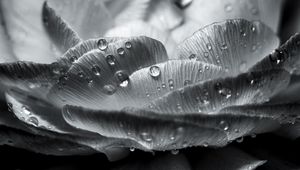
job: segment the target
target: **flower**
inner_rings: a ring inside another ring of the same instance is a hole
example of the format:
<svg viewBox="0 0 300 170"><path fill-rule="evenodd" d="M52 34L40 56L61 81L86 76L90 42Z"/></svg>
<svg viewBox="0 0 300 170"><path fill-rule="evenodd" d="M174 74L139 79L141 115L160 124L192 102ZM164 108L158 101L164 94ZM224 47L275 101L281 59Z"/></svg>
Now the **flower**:
<svg viewBox="0 0 300 170"><path fill-rule="evenodd" d="M0 78L4 87L3 92L8 103L8 109L14 114L6 113L1 115L0 123L3 127L2 143L35 151L40 153L58 155L90 154L98 152L105 153L113 159L114 154L121 156L125 150L161 151L171 150L174 155L181 149L198 146L209 147L223 147L235 140L240 141L246 136L275 131L283 126L296 123L299 118L299 103L276 101L289 86L291 75L298 75L300 44L300 35L296 34L278 48L279 41L274 32L278 21L275 19L267 25L259 21L250 21L243 19L230 19L205 26L184 40L183 33L192 28L187 24L180 25L184 19L170 1L148 2L152 12L161 8L166 9L167 13L156 11L153 15L162 15L163 21L149 17L145 21L135 21L127 23L124 17L131 8L114 17L114 22L126 24L112 28L110 15L103 15L103 10L93 10L99 8L105 10L107 6L112 11L121 11L117 1L99 2L89 1L88 3L80 4L68 1L62 7L71 8L75 12L87 14L92 18L72 18L65 8L57 8L61 2L50 1L43 3L42 18L43 25L37 32L41 33L37 42L29 43L32 39L17 36L19 27L13 28L16 23L5 20L6 27L13 30L2 30L10 32L13 47L9 45L9 40L3 41L7 55L15 54L19 58L31 58L31 54L43 55L48 60L40 59L43 63L24 61L1 63L0 68ZM240 163L252 169L264 163L240 152L237 148L221 148L218 154L232 152L232 154L250 162ZM185 22L197 25L199 21L187 9ZM19 11L4 10L4 20L11 17ZM225 4L225 12L230 13L234 11L232 4ZM146 5L145 1L132 1L133 5ZM51 40L50 42L41 32L44 28ZM109 22L94 22L100 16ZM54 62L51 61L54 54L61 57ZM251 7L251 16L257 16L257 12ZM3 1L3 6L17 1ZM94 23L99 30L92 29L90 23ZM132 35L145 33L152 37ZM162 30L154 28L161 23ZM34 45L45 48L27 48ZM84 10L77 11L79 4ZM183 6L183 1L175 1ZM155 34L160 41L154 39ZM146 27L147 23L153 26ZM190 5L190 10L195 8ZM48 47L40 42L45 42ZM104 36L98 37L99 33Z"/></svg>

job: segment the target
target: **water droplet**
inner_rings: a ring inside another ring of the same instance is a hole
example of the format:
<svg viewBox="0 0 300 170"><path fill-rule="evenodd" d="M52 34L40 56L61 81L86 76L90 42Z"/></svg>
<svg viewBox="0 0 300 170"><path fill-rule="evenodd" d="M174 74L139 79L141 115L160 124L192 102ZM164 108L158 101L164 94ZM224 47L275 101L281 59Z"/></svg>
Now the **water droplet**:
<svg viewBox="0 0 300 170"><path fill-rule="evenodd" d="M134 153L135 149L134 147L130 147L129 149L132 153L133 151Z"/></svg>
<svg viewBox="0 0 300 170"><path fill-rule="evenodd" d="M245 31L241 30L241 34L243 37L247 37L245 36L247 35Z"/></svg>
<svg viewBox="0 0 300 170"><path fill-rule="evenodd" d="M175 149L173 150L171 150L171 154L176 155L179 153L179 150Z"/></svg>
<svg viewBox="0 0 300 170"><path fill-rule="evenodd" d="M228 88L223 87L221 83L217 83L215 87L219 94L226 97L227 99L231 97L232 93L232 91Z"/></svg>
<svg viewBox="0 0 300 170"><path fill-rule="evenodd" d="M203 68L205 68L205 70L209 70L209 66L207 65Z"/></svg>
<svg viewBox="0 0 300 170"><path fill-rule="evenodd" d="M88 77L87 76L86 80L88 84L89 87L92 87L93 83L93 79L90 78Z"/></svg>
<svg viewBox="0 0 300 170"><path fill-rule="evenodd" d="M208 147L208 143L206 142L204 142L203 145L203 147Z"/></svg>
<svg viewBox="0 0 300 170"><path fill-rule="evenodd" d="M157 87L157 91L161 91L161 88L159 87Z"/></svg>
<svg viewBox="0 0 300 170"><path fill-rule="evenodd" d="M257 50L257 46L254 44L253 44L251 49L253 53L254 52Z"/></svg>
<svg viewBox="0 0 300 170"><path fill-rule="evenodd" d="M226 4L224 9L225 9L226 12L231 12L232 10L233 9L231 4Z"/></svg>
<svg viewBox="0 0 300 170"><path fill-rule="evenodd" d="M239 133L240 132L239 129L234 129L235 134L236 133Z"/></svg>
<svg viewBox="0 0 300 170"><path fill-rule="evenodd" d="M97 65L93 65L91 69L94 74L94 75L99 76L100 76L101 70L99 66Z"/></svg>
<svg viewBox="0 0 300 170"><path fill-rule="evenodd" d="M144 141L148 142L152 142L152 137L149 133L145 132L142 132L141 135L141 139Z"/></svg>
<svg viewBox="0 0 300 170"><path fill-rule="evenodd" d="M120 87L127 87L129 83L129 82L130 81L127 80L123 81L121 84L120 82Z"/></svg>
<svg viewBox="0 0 300 170"><path fill-rule="evenodd" d="M31 124L36 127L39 125L39 122L37 118L32 116L27 119L27 121Z"/></svg>
<svg viewBox="0 0 300 170"><path fill-rule="evenodd" d="M242 137L238 138L237 137L236 142L239 143L243 142L244 138Z"/></svg>
<svg viewBox="0 0 300 170"><path fill-rule="evenodd" d="M116 88L114 85L108 84L109 85L105 85L103 88L106 94L111 95L115 93L117 89Z"/></svg>
<svg viewBox="0 0 300 170"><path fill-rule="evenodd" d="M168 82L170 90L173 90L174 88L174 83L173 79L169 79Z"/></svg>
<svg viewBox="0 0 300 170"><path fill-rule="evenodd" d="M80 73L79 71L77 75L82 78L83 76L84 78L84 74L81 70Z"/></svg>
<svg viewBox="0 0 300 170"><path fill-rule="evenodd" d="M224 129L222 130L226 131L230 128L229 127L228 123L224 120L223 120L221 121L220 121L219 125L221 129Z"/></svg>
<svg viewBox="0 0 300 170"><path fill-rule="evenodd" d="M246 62L244 61L242 61L240 65L239 70L241 73L245 71L246 71Z"/></svg>
<svg viewBox="0 0 300 170"><path fill-rule="evenodd" d="M166 89L166 84L164 82L162 85L163 90L165 87Z"/></svg>
<svg viewBox="0 0 300 170"><path fill-rule="evenodd" d="M189 146L188 142L184 141L182 145L184 149L185 148Z"/></svg>
<svg viewBox="0 0 300 170"><path fill-rule="evenodd" d="M106 50L108 46L108 44L106 40L104 39L99 39L97 44L99 49L102 51Z"/></svg>
<svg viewBox="0 0 300 170"><path fill-rule="evenodd" d="M228 47L226 43L223 43L220 48L222 49L220 50L226 50Z"/></svg>
<svg viewBox="0 0 300 170"><path fill-rule="evenodd" d="M111 66L114 66L116 64L116 60L114 56L112 55L108 55L107 57L106 55L106 59L107 63Z"/></svg>
<svg viewBox="0 0 300 170"><path fill-rule="evenodd" d="M207 45L206 43L206 46L208 50L212 50L212 46L209 42Z"/></svg>
<svg viewBox="0 0 300 170"><path fill-rule="evenodd" d="M74 63L72 62L74 62L78 59L77 56L72 56L69 58L70 62Z"/></svg>
<svg viewBox="0 0 300 170"><path fill-rule="evenodd" d="M204 57L207 58L209 57L209 53L208 52L204 52Z"/></svg>
<svg viewBox="0 0 300 170"><path fill-rule="evenodd" d="M132 45L131 42L126 42L125 45L126 48L129 49L133 46Z"/></svg>
<svg viewBox="0 0 300 170"><path fill-rule="evenodd" d="M129 80L129 76L126 72L125 74L125 71L119 70L121 71L117 71L115 74L115 78L116 77L119 83L121 83L125 81L125 80Z"/></svg>
<svg viewBox="0 0 300 170"><path fill-rule="evenodd" d="M124 55L125 51L123 48L119 48L118 47L117 52L119 55Z"/></svg>
<svg viewBox="0 0 300 170"><path fill-rule="evenodd" d="M22 106L22 112L27 115L31 115L31 110L26 106Z"/></svg>
<svg viewBox="0 0 300 170"><path fill-rule="evenodd" d="M196 59L196 55L195 54L191 54L189 57L190 60L195 60Z"/></svg>
<svg viewBox="0 0 300 170"><path fill-rule="evenodd" d="M152 77L156 78L156 77L160 76L161 71L159 67L157 66L151 66L149 69L149 73Z"/></svg>
<svg viewBox="0 0 300 170"><path fill-rule="evenodd" d="M192 83L191 80L185 80L184 82L184 86L190 85Z"/></svg>
<svg viewBox="0 0 300 170"><path fill-rule="evenodd" d="M256 31L256 27L254 26L252 26L251 29L252 32L255 32Z"/></svg>

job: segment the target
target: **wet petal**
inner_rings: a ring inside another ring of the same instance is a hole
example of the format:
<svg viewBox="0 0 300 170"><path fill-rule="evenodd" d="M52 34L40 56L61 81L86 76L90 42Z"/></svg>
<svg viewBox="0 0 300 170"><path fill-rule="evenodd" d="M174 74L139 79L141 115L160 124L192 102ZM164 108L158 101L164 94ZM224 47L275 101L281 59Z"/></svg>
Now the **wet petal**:
<svg viewBox="0 0 300 170"><path fill-rule="evenodd" d="M171 31L171 35L173 39L174 39L177 44L179 44L187 38L191 36L192 34L198 30L203 27L202 25L190 19L186 19L184 23L182 25Z"/></svg>
<svg viewBox="0 0 300 170"><path fill-rule="evenodd" d="M199 114L192 112L187 112L184 114L175 114L172 112L165 112L161 113L144 110L127 108L120 111L116 111L94 110L72 106L66 106L63 110L63 115L66 121L71 125L78 128L98 133L104 136L114 138L118 138L122 140L127 139L135 141L148 150L171 150L185 148L191 146L213 146L218 147L223 146L230 142L246 135L263 133L273 131L278 128L282 124L288 124L286 117L300 116L297 112L300 106L296 104L294 105L272 106L257 105L233 107L222 110L216 114L212 115L206 112Z"/></svg>
<svg viewBox="0 0 300 170"><path fill-rule="evenodd" d="M103 35L108 29L114 25L114 21L102 1L92 0L85 1L87 0L66 0L62 1L52 0L47 0L49 7L53 8L57 14L63 18L78 34L81 38L85 40L87 39L99 37Z"/></svg>
<svg viewBox="0 0 300 170"><path fill-rule="evenodd" d="M203 154L206 156L198 156L201 158L196 159L197 163L196 161L195 170L248 170L254 170L268 161L264 160L261 160L250 155L236 148L232 147L228 147L224 148L211 151L206 154Z"/></svg>
<svg viewBox="0 0 300 170"><path fill-rule="evenodd" d="M283 0L243 0L245 1L237 0L226 1L220 0L214 1L214 3L208 0L204 0L200 1L194 0L189 6L184 9L184 12L187 17L191 18L196 21L203 26L210 24L214 22L218 22L222 21L226 19L230 19L241 18L249 20L259 20L265 23L275 32L277 32L278 25L280 20L280 14Z"/></svg>
<svg viewBox="0 0 300 170"><path fill-rule="evenodd" d="M4 144L19 148L20 148L48 155L83 155L95 153L96 152L92 149L88 147L70 141L66 141L61 139L53 138L48 137L37 134L32 134L22 130L15 129L8 127L0 126L0 145L4 145Z"/></svg>
<svg viewBox="0 0 300 170"><path fill-rule="evenodd" d="M3 19L3 15L1 11L0 13L0 50L1 52L0 63L7 62L11 62L16 61L16 59L13 53L9 39L9 37L7 35L7 29L6 31ZM0 10L1 8L1 2L0 4Z"/></svg>
<svg viewBox="0 0 300 170"><path fill-rule="evenodd" d="M243 73L269 53L279 45L279 40L270 28L257 21L251 22L240 19L235 20L228 20L224 22L216 23L205 27L194 33L191 37L187 39L179 45L177 54L180 59L187 59L191 56L196 56L197 60L213 64L222 66L224 70L228 71L230 75L236 75L239 73Z"/></svg>
<svg viewBox="0 0 300 170"><path fill-rule="evenodd" d="M6 25L8 35L11 40L12 46L14 53L19 60L32 61L42 63L50 63L55 61L56 57L53 52L53 45L50 40L43 26L42 21L42 9L43 1L37 0L25 0L21 2L17 0L5 0L1 1L4 18Z"/></svg>
<svg viewBox="0 0 300 170"><path fill-rule="evenodd" d="M59 83L55 85L49 94L50 99L61 106L66 103L80 105L89 106L95 108L99 107L98 101L107 98L121 82L128 78L130 74L140 68L146 67L150 65L168 60L168 57L163 45L159 41L146 37L132 37L130 38L121 38L111 43L103 39L99 39L99 41L94 40L93 43L96 49L86 53L72 64L73 65L65 76L63 76ZM97 104L91 103L97 101ZM61 100L57 100L58 97Z"/></svg>
<svg viewBox="0 0 300 170"><path fill-rule="evenodd" d="M10 108L19 120L20 120L35 127L41 128L60 133L75 133L76 129L68 125L64 120L61 113L60 109L59 109L47 102L41 99L31 96L27 95L26 92L18 90L12 90L6 93L6 99L10 106Z"/></svg>
<svg viewBox="0 0 300 170"><path fill-rule="evenodd" d="M189 112L193 113L202 112L208 112L212 114L227 106L240 105L255 103L261 103L269 100L271 96L277 93L286 87L288 84L290 77L288 72L281 70L269 70L271 71L244 73L236 77L216 79L202 83L194 84L174 91L167 94L161 98L155 100L149 104L149 108L156 111L183 114Z"/></svg>
<svg viewBox="0 0 300 170"><path fill-rule="evenodd" d="M43 13L42 11L43 17L43 22L46 29L50 37L56 46L60 51L61 53L65 53L68 49L74 46L80 42L81 40L77 34L70 27L63 19L56 15L55 11L47 5L46 1L43 6Z"/></svg>
<svg viewBox="0 0 300 170"><path fill-rule="evenodd" d="M60 74L55 71L59 70L59 66L54 64L38 64L30 62L19 62L15 63L8 63L0 64L0 75L1 83L5 86L1 88L4 90L7 88L13 88L11 87L19 88L24 90L33 92L40 95L41 96L45 96L45 94L49 89L57 80L59 75Z"/></svg>
<svg viewBox="0 0 300 170"><path fill-rule="evenodd" d="M183 22L183 15L181 10L170 0L152 0L148 9L147 8L147 12L145 20L152 25L162 30L169 30L173 29L179 25Z"/></svg>
<svg viewBox="0 0 300 170"><path fill-rule="evenodd" d="M110 37L123 37L142 36L146 36L158 40L162 42L166 48L169 54L171 57L173 53L176 45L173 39L172 39L167 31L160 30L142 21L133 21L131 22L127 22L127 23L116 27L111 29L107 32L106 32L105 36Z"/></svg>
<svg viewBox="0 0 300 170"><path fill-rule="evenodd" d="M300 53L300 34L298 33L293 36L286 42L278 48L271 54L267 55L259 62L249 69L252 70L260 70L276 68L283 68L290 72L292 72L296 74L299 74L300 61L299 57Z"/></svg>
<svg viewBox="0 0 300 170"><path fill-rule="evenodd" d="M164 155L159 155L149 158L132 159L128 161L127 160L125 164L118 165L117 168L113 168L113 170L141 170L139 169L148 170L167 170L165 169L174 170L191 170L191 168L187 159L183 154L176 155L166 154L162 154Z"/></svg>

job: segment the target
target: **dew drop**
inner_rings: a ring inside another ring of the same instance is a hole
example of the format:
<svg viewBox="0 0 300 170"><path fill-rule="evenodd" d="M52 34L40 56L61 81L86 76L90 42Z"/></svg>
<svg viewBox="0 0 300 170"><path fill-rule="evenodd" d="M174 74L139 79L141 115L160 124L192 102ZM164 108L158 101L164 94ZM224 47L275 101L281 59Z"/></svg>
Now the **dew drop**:
<svg viewBox="0 0 300 170"><path fill-rule="evenodd" d="M217 83L215 87L219 94L226 97L226 99L230 98L232 94L232 91L228 88L223 87L221 83Z"/></svg>
<svg viewBox="0 0 300 170"><path fill-rule="evenodd" d="M224 8L226 12L231 12L232 10L233 9L231 4L226 4Z"/></svg>
<svg viewBox="0 0 300 170"><path fill-rule="evenodd" d="M208 50L212 50L212 46L209 42L207 45L206 43L206 46Z"/></svg>
<svg viewBox="0 0 300 170"><path fill-rule="evenodd" d="M247 37L245 36L247 35L245 31L241 30L241 34L243 37Z"/></svg>
<svg viewBox="0 0 300 170"><path fill-rule="evenodd" d="M156 77L160 76L161 71L159 67L157 66L152 66L149 68L149 72L150 76L155 77L153 78L158 78Z"/></svg>
<svg viewBox="0 0 300 170"><path fill-rule="evenodd" d="M228 49L228 47L226 43L223 43L220 48L222 49L220 50L224 50Z"/></svg>
<svg viewBox="0 0 300 170"><path fill-rule="evenodd" d="M236 141L238 143L242 143L244 139L243 137L239 137L241 138L237 138Z"/></svg>
<svg viewBox="0 0 300 170"><path fill-rule="evenodd" d="M162 85L163 90L164 89L166 88L166 84L164 82Z"/></svg>
<svg viewBox="0 0 300 170"><path fill-rule="evenodd" d="M131 42L126 42L125 45L126 48L129 49L133 46L132 45Z"/></svg>
<svg viewBox="0 0 300 170"><path fill-rule="evenodd" d="M77 75L82 78L83 76L84 78L84 74L81 70L80 73L79 71Z"/></svg>
<svg viewBox="0 0 300 170"><path fill-rule="evenodd" d="M32 116L27 119L27 121L31 124L36 127L39 125L39 122L37 118Z"/></svg>
<svg viewBox="0 0 300 170"><path fill-rule="evenodd" d="M123 54L124 56L125 50L122 48L118 48L117 51L118 54L122 56Z"/></svg>
<svg viewBox="0 0 300 170"><path fill-rule="evenodd" d="M252 32L255 32L256 31L256 27L254 26L252 26L251 29Z"/></svg>
<svg viewBox="0 0 300 170"><path fill-rule="evenodd" d="M191 80L185 80L184 82L184 86L190 85L192 83Z"/></svg>
<svg viewBox="0 0 300 170"><path fill-rule="evenodd" d="M195 60L196 59L196 55L195 54L191 54L189 57L190 60Z"/></svg>
<svg viewBox="0 0 300 170"><path fill-rule="evenodd" d="M128 86L129 82L128 80L124 80L124 81L120 83L120 87L124 87L123 88Z"/></svg>
<svg viewBox="0 0 300 170"><path fill-rule="evenodd" d="M116 77L119 83L121 83L127 80L129 80L129 75L124 72L125 71L119 70L121 71L117 71L115 74L115 78Z"/></svg>
<svg viewBox="0 0 300 170"><path fill-rule="evenodd" d="M130 147L129 149L132 153L133 151L134 153L135 149L134 147Z"/></svg>
<svg viewBox="0 0 300 170"><path fill-rule="evenodd" d="M174 88L174 80L173 79L169 79L168 82L170 90L173 90Z"/></svg>
<svg viewBox="0 0 300 170"><path fill-rule="evenodd" d="M72 56L69 58L70 62L74 63L72 62L74 62L78 59L77 56Z"/></svg>
<svg viewBox="0 0 300 170"><path fill-rule="evenodd" d="M106 94L111 95L115 93L117 89L116 88L114 85L108 84L109 85L105 85L103 88Z"/></svg>
<svg viewBox="0 0 300 170"><path fill-rule="evenodd" d="M224 129L222 130L226 131L230 128L229 127L228 123L224 120L223 120L221 121L220 121L219 125L221 129Z"/></svg>
<svg viewBox="0 0 300 170"><path fill-rule="evenodd" d="M184 141L182 145L183 148L185 148L189 146L188 142Z"/></svg>
<svg viewBox="0 0 300 170"><path fill-rule="evenodd" d="M106 55L106 59L107 63L111 66L114 66L116 64L116 60L114 56L112 55L108 55L107 57Z"/></svg>
<svg viewBox="0 0 300 170"><path fill-rule="evenodd" d="M108 46L108 44L106 40L104 39L99 39L97 44L99 49L102 51L106 50Z"/></svg>
<svg viewBox="0 0 300 170"><path fill-rule="evenodd" d="M146 132L142 132L141 135L141 139L144 141L148 142L152 142L152 138L150 134Z"/></svg>
<svg viewBox="0 0 300 170"><path fill-rule="evenodd" d="M101 70L99 66L97 65L93 65L91 69L94 74L94 75L99 76L100 76Z"/></svg>
<svg viewBox="0 0 300 170"><path fill-rule="evenodd" d="M174 155L178 155L179 154L179 150L175 149L173 150L171 150L171 154Z"/></svg>
<svg viewBox="0 0 300 170"><path fill-rule="evenodd" d="M208 143L206 142L204 142L203 145L203 147L208 147Z"/></svg>
<svg viewBox="0 0 300 170"><path fill-rule="evenodd" d="M31 110L26 106L22 106L22 112L27 115L31 115Z"/></svg>
<svg viewBox="0 0 300 170"><path fill-rule="evenodd" d="M246 62L244 61L242 61L240 65L239 70L241 73L245 71L246 69Z"/></svg>

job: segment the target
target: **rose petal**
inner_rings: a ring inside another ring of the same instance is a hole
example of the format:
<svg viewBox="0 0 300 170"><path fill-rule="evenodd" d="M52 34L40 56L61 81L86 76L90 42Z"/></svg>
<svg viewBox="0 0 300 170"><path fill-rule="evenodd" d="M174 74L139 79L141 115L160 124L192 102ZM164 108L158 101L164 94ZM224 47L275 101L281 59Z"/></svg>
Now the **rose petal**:
<svg viewBox="0 0 300 170"><path fill-rule="evenodd" d="M145 18L146 21L155 27L162 30L169 30L173 29L179 25L183 22L183 15L181 10L170 0L152 0L147 11Z"/></svg>
<svg viewBox="0 0 300 170"><path fill-rule="evenodd" d="M267 55L261 61L257 63L252 67L251 66L250 70L260 70L276 68L283 68L290 72L292 72L295 74L299 74L300 61L299 57L300 53L300 33L298 33L291 37L291 38L278 48L271 54Z"/></svg>
<svg viewBox="0 0 300 170"><path fill-rule="evenodd" d="M68 49L74 46L80 42L81 40L77 34L70 27L63 19L56 15L55 11L47 5L46 1L43 6L43 13L42 11L44 25L49 35L49 36L55 44L57 49L59 49L61 53L65 53Z"/></svg>
<svg viewBox="0 0 300 170"><path fill-rule="evenodd" d="M94 150L90 148L70 141L66 141L61 139L53 138L48 137L37 134L31 134L27 132L7 127L0 126L0 145L4 145L4 144L19 148L21 148L39 153L45 154L48 155L83 155L95 153L95 151Z"/></svg>
<svg viewBox="0 0 300 170"><path fill-rule="evenodd" d="M0 63L7 62L12 62L16 61L16 59L13 53L12 49L10 45L10 42L7 35L7 30L5 30L5 24L3 20L3 15L1 11L0 14L0 50L1 52ZM1 8L1 2L0 4L0 10Z"/></svg>
<svg viewBox="0 0 300 170"><path fill-rule="evenodd" d="M187 39L178 46L178 53L177 51L178 58L182 59L197 58L197 60L213 64L222 66L224 70L228 71L230 75L237 75L238 73L242 73L248 70L252 66L277 47L279 43L278 39L271 29L258 21L252 22L240 19L235 20L228 20L224 22L216 23L205 27L194 33L191 37Z"/></svg>
<svg viewBox="0 0 300 170"><path fill-rule="evenodd" d="M222 21L226 19L230 19L241 18L249 20L259 20L265 23L275 32L277 32L278 25L280 20L280 14L283 0L246 0L242 1L238 0L234 0L228 1L218 0L213 3L209 0L203 0L201 1L193 1L189 6L184 9L184 12L187 17L191 18L196 21L203 26L216 22Z"/></svg>
<svg viewBox="0 0 300 170"><path fill-rule="evenodd" d="M195 161L195 170L248 170L254 170L258 167L266 163L267 161L256 158L246 153L239 149L232 147L228 147L224 148L210 151L202 156L201 157L199 152L199 156Z"/></svg>
<svg viewBox="0 0 300 170"><path fill-rule="evenodd" d="M10 102L10 108L14 113L18 119L24 122L33 126L41 128L60 133L75 133L77 130L70 126L65 122L59 109L47 102L32 96L27 95L25 92L21 91L12 90L6 93L6 99L9 104ZM80 133L79 131L76 133Z"/></svg>
<svg viewBox="0 0 300 170"><path fill-rule="evenodd" d="M272 131L278 128L281 123L290 123L284 118L291 117L295 114L299 117L298 111L300 106L298 104L287 106L269 106L259 105L230 108L221 111L216 114L212 115L208 113L204 113L198 114L193 112L182 114L175 114L171 112L166 112L160 113L147 110L133 109L125 109L121 111L116 111L94 110L73 106L66 106L63 110L63 115L66 121L72 126L89 131L98 133L104 136L112 138L119 138L120 140L129 139L135 141L148 150L168 150L185 148L191 146L213 146L218 147L223 146L234 140L247 135L263 133ZM137 146L140 149L144 149Z"/></svg>
<svg viewBox="0 0 300 170"><path fill-rule="evenodd" d="M281 70L268 70L270 71L245 73L233 78L221 78L196 84L179 89L176 90L167 94L161 98L155 100L149 104L149 109L158 111L159 112L166 112L180 114L189 113L206 112L213 114L217 112L221 109L228 106L249 104L256 103L261 103L267 101L275 94L287 87L290 77L288 72Z"/></svg>
<svg viewBox="0 0 300 170"><path fill-rule="evenodd" d="M106 5L107 9L114 19L116 27L117 26L124 24L126 24L129 22L136 20L140 20L144 19L146 11L149 6L151 0L121 0L123 1L115 0L110 0L105 2L105 7Z"/></svg>
<svg viewBox="0 0 300 170"><path fill-rule="evenodd" d="M16 56L19 60L32 61L42 63L49 63L54 62L56 57L53 52L53 46L49 38L44 29L42 22L42 9L43 1L37 0L25 0L21 2L17 0L5 0L1 1L4 18L5 23L7 32L12 44L12 48Z"/></svg>
<svg viewBox="0 0 300 170"><path fill-rule="evenodd" d="M30 62L18 62L16 63L6 63L0 64L0 74L1 84L5 86L3 87L2 85L2 90L5 90L7 88L19 88L36 94L42 97L45 97L45 92L47 92L51 86L55 83L58 78L60 74L56 72L61 68L57 65L53 64L38 64Z"/></svg>
<svg viewBox="0 0 300 170"><path fill-rule="evenodd" d="M111 92L113 92L116 86L120 84L120 81L124 81L130 74L140 68L146 67L150 65L168 60L168 57L163 45L159 41L146 37L132 37L130 38L123 38L108 44L104 51L99 50L93 50L85 54L73 63L73 65L65 76L63 76L59 83L54 86L49 94L49 98L58 105L62 106L67 103L72 104L88 106L95 108L99 107L99 99L107 98ZM97 41L93 41L96 47ZM94 105L94 101L98 101L96 105ZM102 41L105 39L101 39L98 41Z"/></svg>
<svg viewBox="0 0 300 170"><path fill-rule="evenodd" d="M49 7L53 8L57 14L63 18L79 35L84 40L101 36L111 27L114 25L114 21L111 15L110 15L102 1L92 0L66 0L62 1L52 0L47 0Z"/></svg>
<svg viewBox="0 0 300 170"><path fill-rule="evenodd" d="M176 45L173 39L172 39L167 31L160 30L148 24L143 21L131 21L133 22L128 22L122 25L115 27L107 31L105 35L107 37L123 37L142 36L146 36L161 41L165 46L168 52L169 56L172 56L173 53Z"/></svg>

